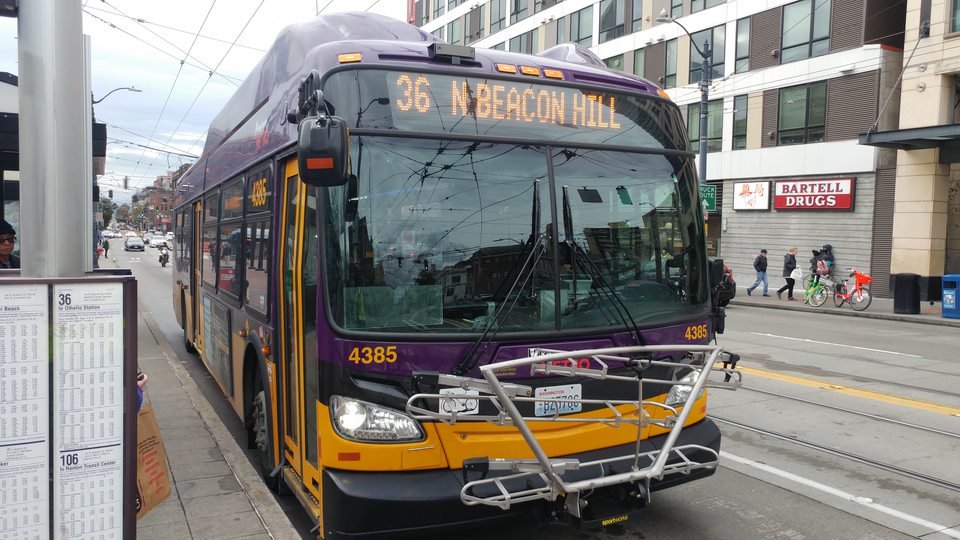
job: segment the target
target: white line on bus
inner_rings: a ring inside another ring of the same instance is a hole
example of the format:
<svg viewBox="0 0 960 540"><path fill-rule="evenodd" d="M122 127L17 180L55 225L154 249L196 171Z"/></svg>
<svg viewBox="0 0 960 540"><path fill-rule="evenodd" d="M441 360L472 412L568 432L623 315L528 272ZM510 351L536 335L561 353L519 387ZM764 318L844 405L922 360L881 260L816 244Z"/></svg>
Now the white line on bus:
<svg viewBox="0 0 960 540"><path fill-rule="evenodd" d="M808 339L806 338L798 338L765 333L751 332L751 334L768 337L779 338L788 340L799 341L818 344L855 349L860 350L896 355L914 358L923 358L922 356L918 355L878 349L826 342Z"/></svg>
<svg viewBox="0 0 960 540"><path fill-rule="evenodd" d="M723 459L728 459L769 473L780 477L818 490L888 515L931 530L949 537L960 539L960 532L955 529L926 520L877 503L868 497L858 496L795 474L746 458L735 455L721 450L720 454Z"/></svg>

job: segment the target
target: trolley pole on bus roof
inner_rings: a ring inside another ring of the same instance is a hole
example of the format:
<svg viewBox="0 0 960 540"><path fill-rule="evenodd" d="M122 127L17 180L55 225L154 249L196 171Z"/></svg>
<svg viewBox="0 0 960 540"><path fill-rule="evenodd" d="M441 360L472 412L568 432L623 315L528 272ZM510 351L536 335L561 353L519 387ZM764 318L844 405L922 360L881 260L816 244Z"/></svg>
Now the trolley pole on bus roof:
<svg viewBox="0 0 960 540"><path fill-rule="evenodd" d="M80 3L55 0L33 0L20 3L18 13L19 103L19 157L21 176L21 199L20 222L22 277L78 277L84 275L85 261L90 260L84 252L90 241L87 237L90 206L83 201L91 198L90 166L91 126L88 86L84 74L86 68Z"/></svg>
<svg viewBox="0 0 960 540"><path fill-rule="evenodd" d="M662 23L675 23L689 36L691 45L702 58L702 65L701 76L698 86L701 92L699 134L699 151L698 155L699 167L699 183L702 185L706 183L707 177L707 135L709 88L711 83L712 71L711 57L712 53L709 41L705 40L702 49L697 46L693 37L687 29L678 21L669 16L664 8L655 20Z"/></svg>

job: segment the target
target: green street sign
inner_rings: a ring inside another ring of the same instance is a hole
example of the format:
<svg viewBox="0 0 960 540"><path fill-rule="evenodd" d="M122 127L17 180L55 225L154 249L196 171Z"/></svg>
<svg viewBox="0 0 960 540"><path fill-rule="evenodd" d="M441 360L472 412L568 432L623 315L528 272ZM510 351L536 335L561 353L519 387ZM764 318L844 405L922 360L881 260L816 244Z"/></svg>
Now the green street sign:
<svg viewBox="0 0 960 540"><path fill-rule="evenodd" d="M711 212L716 212L716 185L699 185L699 192L700 198L704 203L704 210Z"/></svg>

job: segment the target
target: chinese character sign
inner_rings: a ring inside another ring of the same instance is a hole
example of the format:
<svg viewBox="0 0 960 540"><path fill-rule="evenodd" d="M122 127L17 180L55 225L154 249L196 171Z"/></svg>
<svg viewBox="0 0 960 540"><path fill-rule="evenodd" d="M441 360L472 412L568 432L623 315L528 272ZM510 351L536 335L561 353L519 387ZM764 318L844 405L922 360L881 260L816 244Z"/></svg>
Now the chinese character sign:
<svg viewBox="0 0 960 540"><path fill-rule="evenodd" d="M757 181L755 182L735 182L733 185L733 210L769 210L770 192L770 181Z"/></svg>

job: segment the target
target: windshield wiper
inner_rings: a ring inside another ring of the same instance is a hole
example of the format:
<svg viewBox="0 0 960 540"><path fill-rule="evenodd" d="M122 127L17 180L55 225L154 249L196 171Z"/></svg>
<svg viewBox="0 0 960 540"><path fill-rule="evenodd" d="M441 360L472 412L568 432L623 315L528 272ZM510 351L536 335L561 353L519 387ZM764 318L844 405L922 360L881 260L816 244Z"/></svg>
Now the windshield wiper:
<svg viewBox="0 0 960 540"><path fill-rule="evenodd" d="M584 265L594 282L600 286L600 290L613 304L613 308L628 331L632 326L635 343L639 345L647 345L629 309L614 289L605 278L602 272L591 258L576 241L574 235L572 212L567 186L562 186L562 210L564 225L564 244L569 248L573 271L573 289L574 307L576 307L576 276L575 271L578 261L585 261Z"/></svg>
<svg viewBox="0 0 960 540"><path fill-rule="evenodd" d="M531 233L527 243L522 247L507 275L512 276L518 262L523 261L513 280L506 289L504 300L485 327L483 332L472 345L464 357L451 372L455 375L464 375L474 368L483 352L496 335L502 325L502 321L506 319L519 301L522 293L533 274L540 260L546 251L545 235L540 232L541 224L541 205L539 193L539 180L534 180L533 189L533 197L531 209ZM492 301L496 301L507 282L505 280L494 294ZM529 253L525 259L522 258L528 249ZM508 302L513 294L513 302Z"/></svg>

